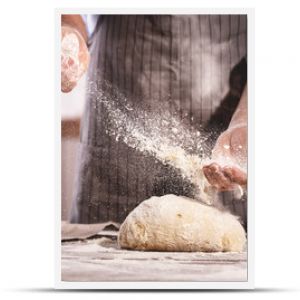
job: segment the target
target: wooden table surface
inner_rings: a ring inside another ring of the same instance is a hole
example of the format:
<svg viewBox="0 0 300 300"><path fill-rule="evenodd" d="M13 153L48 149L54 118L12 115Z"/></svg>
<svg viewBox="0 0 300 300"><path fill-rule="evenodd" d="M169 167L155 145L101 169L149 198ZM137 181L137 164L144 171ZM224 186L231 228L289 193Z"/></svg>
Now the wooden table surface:
<svg viewBox="0 0 300 300"><path fill-rule="evenodd" d="M195 252L191 253L181 252L150 252L123 250L118 248L115 238L100 237L102 238L74 241L66 241L62 243L62 281L79 281L83 282L112 281L247 281L247 253L207 253Z"/></svg>

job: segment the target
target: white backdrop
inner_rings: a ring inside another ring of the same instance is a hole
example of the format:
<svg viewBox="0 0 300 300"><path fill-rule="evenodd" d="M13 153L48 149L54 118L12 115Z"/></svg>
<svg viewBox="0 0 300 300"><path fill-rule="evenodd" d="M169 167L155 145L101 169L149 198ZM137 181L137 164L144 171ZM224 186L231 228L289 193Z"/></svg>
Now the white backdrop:
<svg viewBox="0 0 300 300"><path fill-rule="evenodd" d="M54 68L54 7L125 7L125 1L97 1L85 0L69 1L65 0L49 1L30 0L22 1L10 0L8 3L2 1L0 22L1 34L0 60L1 72L0 102L1 106L0 128L2 141L0 150L1 198L1 283L3 299L18 298L33 299L58 297L68 297L74 299L104 297L104 294L54 292L50 290L54 283L54 219L55 179L55 159ZM299 178L300 154L298 126L300 102L299 96L300 50L300 22L298 1L211 1L188 1L164 1L164 7L238 7L255 7L255 199L255 283L261 296L272 299L291 298L299 297L300 276L299 233L300 204L298 187ZM254 297L253 292L231 293L226 292L223 296L218 293L208 293L204 297L210 298L221 297L227 299L236 299ZM144 3L143 7L160 7L163 1L154 0ZM141 7L143 2L126 0L126 7ZM141 297L149 299L154 295L126 294L128 298L133 299ZM178 299L186 296L178 292L170 296ZM190 297L199 298L197 294L191 292ZM120 294L114 294L117 299L124 296Z"/></svg>

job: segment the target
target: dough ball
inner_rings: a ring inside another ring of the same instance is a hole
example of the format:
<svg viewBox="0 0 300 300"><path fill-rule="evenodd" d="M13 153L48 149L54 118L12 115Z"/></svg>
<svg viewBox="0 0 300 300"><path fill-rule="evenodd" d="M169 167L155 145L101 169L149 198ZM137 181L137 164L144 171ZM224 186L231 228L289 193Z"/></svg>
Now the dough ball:
<svg viewBox="0 0 300 300"><path fill-rule="evenodd" d="M161 197L153 197L144 201L129 214L121 226L118 237L118 243L121 248L140 250L167 251L176 251L191 252L195 251L208 252L228 252L226 251L240 252L244 250L246 239L245 232L242 226L236 217L227 212L223 212L213 207L202 204L195 200L184 197L172 195L166 195Z"/></svg>

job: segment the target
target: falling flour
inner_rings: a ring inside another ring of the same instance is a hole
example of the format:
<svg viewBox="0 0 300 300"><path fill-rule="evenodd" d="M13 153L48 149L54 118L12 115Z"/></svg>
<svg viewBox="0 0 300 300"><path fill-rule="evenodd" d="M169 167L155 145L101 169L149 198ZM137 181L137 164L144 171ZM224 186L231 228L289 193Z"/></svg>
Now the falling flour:
<svg viewBox="0 0 300 300"><path fill-rule="evenodd" d="M106 133L115 138L116 141L124 141L128 146L153 156L164 164L169 165L178 170L183 178L189 181L194 187L194 198L202 201L207 204L213 204L216 192L208 183L203 173L202 168L204 163L209 156L209 150L205 143L207 137L191 126L186 126L177 115L172 115L168 112L158 109L154 112L144 111L136 105L132 107L127 98L114 88L106 84L105 89L100 89L94 85L90 85L89 92L95 94L93 98L97 104L102 106L106 111L108 118Z"/></svg>

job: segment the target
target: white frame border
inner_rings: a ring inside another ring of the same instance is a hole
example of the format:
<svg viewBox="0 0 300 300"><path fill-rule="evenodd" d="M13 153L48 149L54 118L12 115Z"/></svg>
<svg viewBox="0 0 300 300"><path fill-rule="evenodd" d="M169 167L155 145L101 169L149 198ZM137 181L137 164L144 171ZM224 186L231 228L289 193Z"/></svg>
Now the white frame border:
<svg viewBox="0 0 300 300"><path fill-rule="evenodd" d="M57 8L55 11L55 109L55 131L56 135L55 148L55 192L56 196L55 209L55 289L97 289L101 290L116 289L132 290L133 289L168 289L172 290L185 289L254 289L254 187L254 27L254 8L192 8L188 9L176 8L168 9L164 8L154 9L140 9L124 8L120 9L94 8ZM60 101L61 97L60 86L60 18L62 14L145 14L143 13L154 14L247 14L247 70L248 74L247 78L248 90L248 143L251 147L248 146L248 201L247 205L248 219L248 258L247 263L248 281L240 282L147 282L143 281L133 282L67 282L61 280L61 128L60 124L61 120L61 112Z"/></svg>

